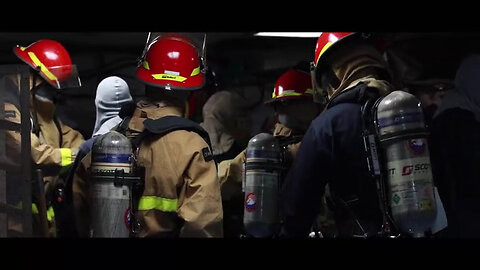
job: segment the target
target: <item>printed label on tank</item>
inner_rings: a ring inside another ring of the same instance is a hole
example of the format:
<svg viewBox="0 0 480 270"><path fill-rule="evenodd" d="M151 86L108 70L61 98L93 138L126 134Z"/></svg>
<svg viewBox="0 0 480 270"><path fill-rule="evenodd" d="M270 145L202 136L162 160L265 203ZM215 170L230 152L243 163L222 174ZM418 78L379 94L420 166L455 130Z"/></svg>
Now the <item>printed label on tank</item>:
<svg viewBox="0 0 480 270"><path fill-rule="evenodd" d="M105 184L95 184L91 185L92 195L95 198L108 199L112 199L129 200L129 192L128 187L124 186L120 187L115 187L112 183L109 183Z"/></svg>
<svg viewBox="0 0 480 270"><path fill-rule="evenodd" d="M416 157L414 158L406 159L388 162L387 164L388 172L388 177L390 181L391 186L399 185L410 182L424 179L432 181L432 174L430 166L430 161L429 157Z"/></svg>
<svg viewBox="0 0 480 270"><path fill-rule="evenodd" d="M114 173L116 169L117 170L123 170L125 174L126 173L130 173L131 169L131 164L119 163L101 163L95 162L97 163L92 163L92 171L93 173L97 172L104 173Z"/></svg>
<svg viewBox="0 0 480 270"><path fill-rule="evenodd" d="M256 207L256 201L257 199L255 194L254 193L250 193L246 195L245 200L245 208L247 212L251 212L255 211Z"/></svg>
<svg viewBox="0 0 480 270"><path fill-rule="evenodd" d="M381 128L403 124L418 122L423 121L423 117L422 113L418 112L413 112L411 113L407 113L395 115L387 117L379 118L378 120L378 124L379 128Z"/></svg>
<svg viewBox="0 0 480 270"><path fill-rule="evenodd" d="M96 154L92 156L92 163L97 163L95 162L104 163L130 163L131 154Z"/></svg>
<svg viewBox="0 0 480 270"><path fill-rule="evenodd" d="M392 191L392 195L390 199L391 203L392 210L396 213L402 212L406 212L411 210L418 211L429 211L434 210L435 206L435 199L432 192L433 192L432 185L429 184L428 181L423 181L415 186L408 185L398 186Z"/></svg>

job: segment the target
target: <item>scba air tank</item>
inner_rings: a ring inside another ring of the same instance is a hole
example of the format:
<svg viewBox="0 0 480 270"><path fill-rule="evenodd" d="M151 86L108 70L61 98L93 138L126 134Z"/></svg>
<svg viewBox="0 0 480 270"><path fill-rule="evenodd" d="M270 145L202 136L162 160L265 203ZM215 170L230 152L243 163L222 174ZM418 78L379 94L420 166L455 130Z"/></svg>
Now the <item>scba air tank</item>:
<svg viewBox="0 0 480 270"><path fill-rule="evenodd" d="M115 131L111 131L96 139L92 147L91 166L91 180L90 185L92 202L91 207L91 228L93 237L129 237L129 223L130 191L128 186L124 185L119 186L115 184L115 179L131 172L132 168L131 157L132 159L132 147L130 142L127 137L120 133Z"/></svg>
<svg viewBox="0 0 480 270"><path fill-rule="evenodd" d="M271 134L265 133L260 133L252 138L248 144L246 152L246 162L244 172L244 190L245 194L244 201L244 229L247 235L254 237L273 237L279 228L279 213L278 198L281 173L281 156L280 147L277 140Z"/></svg>
<svg viewBox="0 0 480 270"><path fill-rule="evenodd" d="M393 219L402 232L415 237L423 237L424 233L430 230L436 214L436 208L430 159L423 113L420 101L413 95L403 91L394 91L381 100L377 108L377 125L380 143L384 153L387 172L387 181L388 197Z"/></svg>

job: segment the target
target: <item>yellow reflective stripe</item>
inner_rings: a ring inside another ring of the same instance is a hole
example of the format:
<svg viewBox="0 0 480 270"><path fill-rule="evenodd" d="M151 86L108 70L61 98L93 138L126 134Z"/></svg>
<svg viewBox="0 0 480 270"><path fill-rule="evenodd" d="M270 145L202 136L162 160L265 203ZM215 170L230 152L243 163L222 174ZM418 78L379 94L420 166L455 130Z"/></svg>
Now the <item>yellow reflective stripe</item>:
<svg viewBox="0 0 480 270"><path fill-rule="evenodd" d="M176 199L171 199L154 196L142 196L140 199L138 206L138 209L143 211L150 210L159 210L165 212L175 212L177 209L178 200Z"/></svg>
<svg viewBox="0 0 480 270"><path fill-rule="evenodd" d="M191 77L199 74L200 72L200 66L194 69L193 70L190 76L191 76Z"/></svg>
<svg viewBox="0 0 480 270"><path fill-rule="evenodd" d="M61 166L65 166L69 165L73 162L72 157L71 149L67 148L59 148L61 155Z"/></svg>
<svg viewBox="0 0 480 270"><path fill-rule="evenodd" d="M152 77L155 79L169 80L182 82L188 78L186 78L178 75L164 74L152 74Z"/></svg>
<svg viewBox="0 0 480 270"><path fill-rule="evenodd" d="M52 206L50 206L47 211L47 219L49 222L53 221L55 214L54 215L54 210ZM37 214L39 213L37 205L34 203L32 203L32 214Z"/></svg>
<svg viewBox="0 0 480 270"><path fill-rule="evenodd" d="M289 92L289 91L284 92L283 91L281 95L275 96L273 93L272 98L278 98L286 96L301 96L307 94L313 94L313 89L308 89L303 93L305 94L298 93L293 91Z"/></svg>
<svg viewBox="0 0 480 270"><path fill-rule="evenodd" d="M143 63L143 67L148 70L150 70L149 65L147 61L144 61Z"/></svg>
<svg viewBox="0 0 480 270"><path fill-rule="evenodd" d="M187 101L185 101L185 105L184 118L188 118L189 114L189 102Z"/></svg>
<svg viewBox="0 0 480 270"><path fill-rule="evenodd" d="M53 221L54 217L55 216L54 211L52 206L50 206L47 211L47 219L49 222Z"/></svg>
<svg viewBox="0 0 480 270"><path fill-rule="evenodd" d="M36 204L34 203L32 203L32 213L34 214L38 214L39 212Z"/></svg>
<svg viewBox="0 0 480 270"><path fill-rule="evenodd" d="M40 66L42 72L46 75L48 79L52 80L57 81L57 77L49 71L47 67L41 62L33 52L28 52L28 54L36 66Z"/></svg>
<svg viewBox="0 0 480 270"><path fill-rule="evenodd" d="M322 48L322 49L318 56L316 60L316 62L317 64L320 57L333 43L329 42Z"/></svg>
<svg viewBox="0 0 480 270"><path fill-rule="evenodd" d="M25 47L20 47L20 50L23 51L27 48Z"/></svg>

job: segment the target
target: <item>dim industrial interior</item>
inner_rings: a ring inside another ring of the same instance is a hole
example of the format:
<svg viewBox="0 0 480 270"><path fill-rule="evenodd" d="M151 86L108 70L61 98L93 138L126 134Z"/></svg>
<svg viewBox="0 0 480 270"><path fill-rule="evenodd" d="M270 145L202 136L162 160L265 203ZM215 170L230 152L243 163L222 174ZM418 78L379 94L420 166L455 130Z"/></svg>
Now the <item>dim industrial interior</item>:
<svg viewBox="0 0 480 270"><path fill-rule="evenodd" d="M472 227L480 224L480 217L471 207L480 203L480 195L475 190L480 176L471 173L480 152L478 140L480 109L475 80L480 69L474 61L480 53L480 32L382 32L378 33L302 32L303 36L262 35L258 32L115 32L0 32L0 85L4 107L0 113L0 237L107 238L151 237L220 238L476 238L480 236ZM56 62L65 49L78 73L78 87L65 86L49 61ZM42 108L44 101L33 91L47 91L46 85L52 90L54 109ZM110 109L116 125L100 127L100 116ZM111 88L100 97L101 84L113 78ZM44 40L48 46L64 46L43 53L39 51ZM107 152L120 145L132 153ZM49 138L45 129L58 129L54 139ZM449 110L462 121L440 114ZM192 86L195 76L201 76L202 83ZM43 113L56 116L49 121ZM53 147L47 140L60 144Z"/></svg>

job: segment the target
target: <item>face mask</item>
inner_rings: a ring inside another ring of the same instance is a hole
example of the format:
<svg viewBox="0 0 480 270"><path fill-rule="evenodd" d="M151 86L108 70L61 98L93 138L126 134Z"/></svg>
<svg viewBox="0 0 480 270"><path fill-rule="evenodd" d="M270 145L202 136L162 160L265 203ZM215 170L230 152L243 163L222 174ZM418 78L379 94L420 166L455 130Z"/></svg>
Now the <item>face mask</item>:
<svg viewBox="0 0 480 270"><path fill-rule="evenodd" d="M286 114L280 113L278 115L278 121L283 125L289 128L297 130L305 130L305 125L295 118L290 115Z"/></svg>
<svg viewBox="0 0 480 270"><path fill-rule="evenodd" d="M59 94L58 90L49 84L43 83L31 90L35 92L35 97L38 101L42 102L55 104Z"/></svg>

